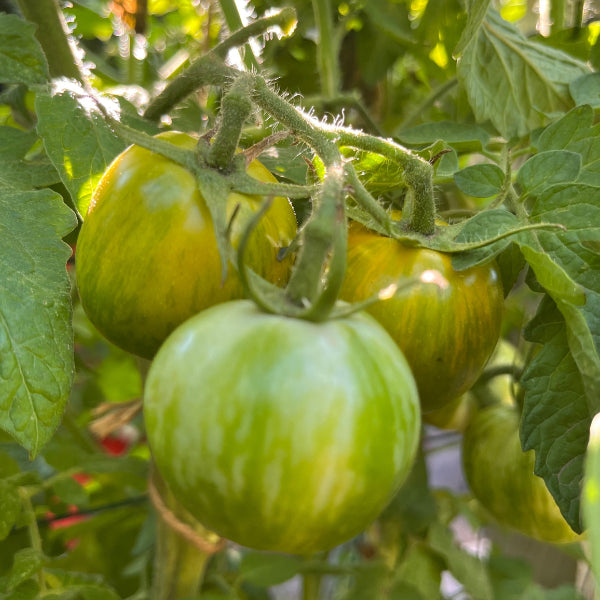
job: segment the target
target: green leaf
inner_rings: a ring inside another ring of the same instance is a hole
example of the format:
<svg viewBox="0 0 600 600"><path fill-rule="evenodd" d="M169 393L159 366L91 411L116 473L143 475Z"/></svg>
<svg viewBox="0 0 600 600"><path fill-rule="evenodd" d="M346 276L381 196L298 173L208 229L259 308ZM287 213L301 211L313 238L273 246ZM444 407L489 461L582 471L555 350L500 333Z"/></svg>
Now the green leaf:
<svg viewBox="0 0 600 600"><path fill-rule="evenodd" d="M600 254L585 246L584 242L600 242L600 197L596 188L584 185L568 185L564 186L554 186L542 194L531 209L530 218L531 222L557 223L567 227L565 232L540 231L518 238L524 255L534 270L539 282L553 298L566 320L569 344L574 359L580 369L588 394L590 405L600 408L600 360L597 355L600 348L600 323L597 318L600 307Z"/></svg>
<svg viewBox="0 0 600 600"><path fill-rule="evenodd" d="M571 82L569 88L572 97L576 105L589 105L595 109L600 108L600 73L596 72L592 73L589 73Z"/></svg>
<svg viewBox="0 0 600 600"><path fill-rule="evenodd" d="M364 600L368 598L370 600L387 600L387 596L386 592L390 586L391 572L385 565L380 562L375 561L363 562L360 568L353 573L352 585L348 591L343 597L343 600ZM415 598L416 590L410 590L411 595L407 595L407 600L412 600Z"/></svg>
<svg viewBox="0 0 600 600"><path fill-rule="evenodd" d="M61 240L75 225L74 215L64 204L60 195L48 190L26 192L6 190L0 190L0 373L3 383L0 389L0 427L9 433L34 456L49 439L60 422L70 389L74 370L72 337L70 284L65 265L71 253L70 248Z"/></svg>
<svg viewBox="0 0 600 600"><path fill-rule="evenodd" d="M440 597L439 595L429 596L423 596L412 584L402 581L400 581L392 586L384 597L387 600L416 600L435 599Z"/></svg>
<svg viewBox="0 0 600 600"><path fill-rule="evenodd" d="M517 228L521 224L515 215L504 209L494 209L482 211L466 221L454 241L458 243L471 243L489 239ZM490 260L505 249L515 240L515 235L480 248L455 255L452 260L453 267L458 270L462 270L478 264L482 264Z"/></svg>
<svg viewBox="0 0 600 600"><path fill-rule="evenodd" d="M417 456L412 469L403 485L380 516L379 520L386 530L390 530L394 522L398 523L402 532L413 534L422 534L435 518L437 509L436 502L428 483L428 477L424 454L420 451Z"/></svg>
<svg viewBox="0 0 600 600"><path fill-rule="evenodd" d="M358 151L352 148L343 148L342 151L345 157L351 160L358 175L364 186L372 193L382 193L404 187L404 171L397 163L379 154L363 151ZM320 172L324 175L324 165L319 161Z"/></svg>
<svg viewBox="0 0 600 600"><path fill-rule="evenodd" d="M242 581L261 587L267 587L280 584L290 579L298 573L301 563L299 559L292 556L254 552L249 552L243 555L239 570L240 577Z"/></svg>
<svg viewBox="0 0 600 600"><path fill-rule="evenodd" d="M587 402L585 388L580 371L569 350L565 321L555 304L546 296L539 308L536 316L525 331L526 339L543 345L540 351L527 366L521 380L525 393L521 424L521 439L524 450L536 449L535 473L544 479L549 490L556 500L567 522L577 531L581 531L580 516L580 497L584 460L592 414Z"/></svg>
<svg viewBox="0 0 600 600"><path fill-rule="evenodd" d="M37 574L42 568L46 560L43 554L39 551L32 548L25 548L17 552L14 557L12 569L8 580L7 589L12 590L23 582Z"/></svg>
<svg viewBox="0 0 600 600"><path fill-rule="evenodd" d="M457 151L444 140L440 139L434 142L430 145L424 148L420 149L416 152L419 156L434 165L434 172L436 177L441 178L451 177L455 172L459 170Z"/></svg>
<svg viewBox="0 0 600 600"><path fill-rule="evenodd" d="M525 260L517 244L512 243L499 254L496 258L500 273L505 297L507 296L517 282L525 266Z"/></svg>
<svg viewBox="0 0 600 600"><path fill-rule="evenodd" d="M432 144L441 139L454 148L459 152L469 152L478 151L484 148L489 141L490 135L482 128L476 125L465 124L448 121L441 121L433 123L426 123L401 131L398 137L402 143L412 145L419 145Z"/></svg>
<svg viewBox="0 0 600 600"><path fill-rule="evenodd" d="M95 373L98 385L105 399L110 402L121 402L141 397L142 393L142 380L135 357L130 354L112 346L108 355L99 365Z"/></svg>
<svg viewBox="0 0 600 600"><path fill-rule="evenodd" d="M469 4L467 23L453 52L453 57L458 59L474 37L475 37L486 15L491 0L472 0Z"/></svg>
<svg viewBox="0 0 600 600"><path fill-rule="evenodd" d="M528 366L522 380L525 391L525 398L521 424L521 437L524 449L536 449L535 472L543 478L569 524L577 531L581 531L579 497L583 474L583 459L591 417L600 410L600 277L600 255L593 246L600 238L600 198L595 187L576 184L563 186L554 186L542 193L531 209L530 221L562 223L567 229L563 232L553 233L542 231L519 237L518 242L537 279L551 298L542 303L529 333L529 339L545 346Z"/></svg>
<svg viewBox="0 0 600 600"><path fill-rule="evenodd" d="M82 486L72 478L68 477L69 478L61 478L56 480L52 487L53 490L60 500L66 504L73 505L80 507L84 507L88 505L89 501L88 495Z"/></svg>
<svg viewBox="0 0 600 600"><path fill-rule="evenodd" d="M497 165L491 164L481 164L467 167L454 174L454 179L456 184L463 193L470 196L480 198L487 198L495 195L499 193L503 185L505 178L503 171Z"/></svg>
<svg viewBox="0 0 600 600"><path fill-rule="evenodd" d="M34 160L0 161L0 187L24 190L46 187L53 185L59 182L60 178L54 166L46 157Z"/></svg>
<svg viewBox="0 0 600 600"><path fill-rule="evenodd" d="M563 149L580 154L582 161L581 172L577 182L600 187L600 125L593 124L594 114L590 106L584 105L572 110L562 118L545 129L538 138L536 145L541 152L545 151Z"/></svg>
<svg viewBox="0 0 600 600"><path fill-rule="evenodd" d="M363 21L360 32L356 40L356 63L367 85L374 86L388 71L397 60L399 53L408 45L414 45L414 32L411 30L407 7L402 3L392 3L385 0L371 0L361 6L366 17Z"/></svg>
<svg viewBox="0 0 600 600"><path fill-rule="evenodd" d="M0 160L4 161L9 160L22 159L36 142L38 138L34 131L24 131L13 127L5 126L0 126Z"/></svg>
<svg viewBox="0 0 600 600"><path fill-rule="evenodd" d="M529 40L513 25L503 20L495 10L490 9L472 42L465 48L457 69L457 75L466 91L476 119L481 122L489 120L505 139L524 136L533 130L546 124L553 115L569 110L573 104L569 91L569 83L590 71L585 64L565 53Z"/></svg>
<svg viewBox="0 0 600 600"><path fill-rule="evenodd" d="M8 453L0 450L0 479L7 478L16 475L20 473L20 469L19 465L15 459Z"/></svg>
<svg viewBox="0 0 600 600"><path fill-rule="evenodd" d="M56 170L46 156L37 156L28 160L24 157L38 138L34 131L24 131L11 127L1 126L0 131L0 187L13 187L19 189L30 189L34 187L44 187L61 181Z"/></svg>
<svg viewBox="0 0 600 600"><path fill-rule="evenodd" d="M580 154L564 150L551 150L536 154L530 158L523 164L518 173L517 181L526 193L535 195L556 184L572 182L576 181L580 173L582 160Z"/></svg>
<svg viewBox="0 0 600 600"><path fill-rule="evenodd" d="M2 596L4 600L37 600L39 597L39 585L34 579L28 579L20 584L6 596Z"/></svg>
<svg viewBox="0 0 600 600"><path fill-rule="evenodd" d="M120 597L110 588L106 586L96 585L83 585L77 587L77 598L83 600L120 600Z"/></svg>
<svg viewBox="0 0 600 600"><path fill-rule="evenodd" d="M304 156L297 147L291 145L287 146L280 146L274 147L263 153L259 158L260 162L270 171L289 180L290 182L300 184L305 184L307 175L307 164L303 157Z"/></svg>
<svg viewBox="0 0 600 600"><path fill-rule="evenodd" d="M589 436L589 441L585 463L585 475L582 493L582 503L583 519L591 549L591 566L596 582L596 595L600 594L600 414L597 414L592 421Z"/></svg>
<svg viewBox="0 0 600 600"><path fill-rule="evenodd" d="M17 520L21 512L21 508L22 504L18 489L10 483L0 479L0 540L5 540Z"/></svg>
<svg viewBox="0 0 600 600"><path fill-rule="evenodd" d="M450 571L463 586L474 600L488 600L493 597L491 582L485 564L455 545L451 530L438 523L434 523L430 528L428 538L431 549L440 555L446 562Z"/></svg>
<svg viewBox="0 0 600 600"><path fill-rule="evenodd" d="M441 573L445 568L445 564L424 544L417 543L409 548L403 557L398 569L398 575L399 581L410 586L419 592L420 596L429 600L436 600L440 597Z"/></svg>
<svg viewBox="0 0 600 600"><path fill-rule="evenodd" d="M41 48L34 35L36 26L14 15L6 14L0 14L0 81L6 83L20 83L28 85L39 84L44 84L50 79L47 62Z"/></svg>
<svg viewBox="0 0 600 600"><path fill-rule="evenodd" d="M80 89L75 87L71 89L54 89L51 94L38 94L36 98L36 109L38 117L37 130L43 140L47 154L54 165L80 214L85 216L92 195L103 173L112 160L126 147L125 143L112 132L93 100Z"/></svg>
<svg viewBox="0 0 600 600"><path fill-rule="evenodd" d="M538 137L535 146L540 152L558 149L573 149L573 144L586 139L591 135L591 131L593 124L594 113L590 106L585 105L574 108L561 118L544 129Z"/></svg>

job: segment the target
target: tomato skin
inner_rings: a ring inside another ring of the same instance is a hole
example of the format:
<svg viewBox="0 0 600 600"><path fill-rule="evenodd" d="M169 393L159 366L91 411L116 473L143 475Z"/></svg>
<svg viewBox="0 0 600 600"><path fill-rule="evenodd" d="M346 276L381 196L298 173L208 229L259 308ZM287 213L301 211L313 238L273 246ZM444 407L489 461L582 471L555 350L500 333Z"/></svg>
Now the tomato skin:
<svg viewBox="0 0 600 600"><path fill-rule="evenodd" d="M420 431L420 417L416 387L405 358L383 329L367 314L318 323L263 313L252 302L241 300L218 305L190 319L175 331L161 347L149 371L144 400L144 411L148 440L156 465L179 502L206 527L240 544L257 549L305 554L332 548L362 531L384 508L407 475L416 452Z"/></svg>
<svg viewBox="0 0 600 600"><path fill-rule="evenodd" d="M504 403L510 406L514 405L514 394L518 393L518 385L509 373L495 376L486 381L479 381L468 391L460 397L438 410L424 415L424 421L439 428L464 432L478 410L479 405L488 405L492 403ZM504 339L500 339L491 357L486 365L486 369L497 367L506 367L523 368L523 360L518 351L511 343Z"/></svg>
<svg viewBox="0 0 600 600"><path fill-rule="evenodd" d="M463 440L463 465L466 478L473 494L484 508L501 524L541 541L556 543L566 543L575 541L580 538L568 525L542 479L534 474L535 453L531 450L524 453L521 448L518 431L519 425L519 416L515 407L501 402L479 411L465 432Z"/></svg>
<svg viewBox="0 0 600 600"><path fill-rule="evenodd" d="M76 257L78 287L83 306L91 321L109 340L124 349L150 359L167 336L175 327L194 314L214 304L243 296L243 289L231 264L226 282L221 284L221 265L210 214L191 173L169 160L137 146L131 146L116 158L104 174L95 192L79 236ZM283 198L275 198L273 204L253 234L247 250L247 264L272 283L284 283L291 267L290 261L278 262L276 258L279 249L289 244L296 232L295 215L289 202ZM261 206L262 197L231 193L227 201L228 217L240 205L231 233L231 242L236 246L246 223ZM185 133L169 132L158 135L177 145L192 149L197 141ZM247 168L250 175L262 181L276 181L264 166L255 161Z"/></svg>
<svg viewBox="0 0 600 600"><path fill-rule="evenodd" d="M349 228L347 274L339 297L350 302L357 302L368 298L405 277L418 277L426 270L437 270L449 284L444 290L433 284L419 284L398 296L374 304L368 310L384 327L404 352L417 382L423 413L436 410L450 403L470 388L480 375L498 340L502 319L503 295L501 282L494 263L458 272L452 268L450 255L427 249L408 247L396 240L379 235L354 222Z"/></svg>

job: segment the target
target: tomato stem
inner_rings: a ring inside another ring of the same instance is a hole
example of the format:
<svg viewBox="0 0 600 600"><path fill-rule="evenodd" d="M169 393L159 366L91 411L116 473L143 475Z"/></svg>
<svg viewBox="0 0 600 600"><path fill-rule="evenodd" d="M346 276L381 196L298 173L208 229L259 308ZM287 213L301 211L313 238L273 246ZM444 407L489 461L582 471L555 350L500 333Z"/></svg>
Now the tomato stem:
<svg viewBox="0 0 600 600"><path fill-rule="evenodd" d="M221 170L228 169L236 152L244 123L252 111L252 104L250 96L253 80L251 76L242 73L235 80L223 98L220 122L208 155L208 164Z"/></svg>
<svg viewBox="0 0 600 600"><path fill-rule="evenodd" d="M225 65L222 60L230 49L243 45L251 38L263 34L273 27L279 27L286 35L292 32L296 22L296 14L293 8L288 7L272 15L257 20L233 33L225 40L216 46L213 50L196 61L187 69L173 80L148 106L143 117L153 121L157 120L195 90L206 85L222 85L236 77L240 73L236 69Z"/></svg>
<svg viewBox="0 0 600 600"><path fill-rule="evenodd" d="M433 168L431 164L408 149L388 139L384 139L345 127L332 127L325 132L329 139L336 140L339 145L346 146L379 154L388 158L398 164L404 170L404 179L409 191L406 198L401 222L402 229L428 236L433 234L435 230L436 209L433 194Z"/></svg>
<svg viewBox="0 0 600 600"><path fill-rule="evenodd" d="M265 33L270 29L274 28L278 28L286 35L290 35L293 31L297 22L296 12L294 8L290 7L284 7L278 12L255 20L246 26L242 27L241 19L239 22L238 28L211 51L223 59L231 49L241 46L248 42L252 37L256 37ZM246 66L258 69L258 64L248 65L246 62ZM233 29L232 23L228 22L228 28ZM222 8L224 3L222 0L220 3ZM228 15L225 19L229 21Z"/></svg>
<svg viewBox="0 0 600 600"><path fill-rule="evenodd" d="M221 85L229 79L236 77L240 73L236 69L226 66L213 51L200 58L178 76L155 98L150 102L143 115L147 120L156 121L195 90L207 85Z"/></svg>
<svg viewBox="0 0 600 600"><path fill-rule="evenodd" d="M31 547L40 554L43 552L42 541L35 513L30 496L26 489L22 487L18 489L22 507L22 517L23 521L27 526L30 539ZM43 569L40 569L38 576L38 582L42 593L46 589Z"/></svg>
<svg viewBox="0 0 600 600"><path fill-rule="evenodd" d="M194 151L179 147L168 141L155 136L151 136L141 131L130 127L113 118L105 112L105 116L112 129L123 139L130 143L144 148L167 158L194 173L197 161Z"/></svg>
<svg viewBox="0 0 600 600"><path fill-rule="evenodd" d="M243 27L243 22L237 6L235 0L219 0L219 4L228 29L231 31L240 31ZM247 44L243 49L243 53L242 54L244 63L247 69L252 70L258 70L259 66L258 62L251 47ZM245 38L240 46L245 45L249 38Z"/></svg>
<svg viewBox="0 0 600 600"><path fill-rule="evenodd" d="M329 169L328 173L318 194L315 196L313 214L302 231L302 246L300 250L296 265L287 288L287 295L295 304L311 306L317 299L321 289L325 266L332 248L332 243L336 229L346 228L343 205L343 170L340 165ZM340 255L337 248L334 254Z"/></svg>
<svg viewBox="0 0 600 600"><path fill-rule="evenodd" d="M258 77L255 86L255 99L258 105L284 125L296 136L312 148L319 156L325 165L326 175L318 192L313 198L313 213L300 234L301 246L296 264L286 291L287 298L295 305L308 307L304 317L313 320L324 320L333 307L344 277L346 246L346 226L344 200L345 173L341 154L335 143L327 138L313 119L295 108L272 91L263 78Z"/></svg>
<svg viewBox="0 0 600 600"><path fill-rule="evenodd" d="M277 183L258 181L244 172L229 175L229 180L232 190L246 194L281 196L294 199L301 199L311 197L319 188L314 185L306 185Z"/></svg>
<svg viewBox="0 0 600 600"><path fill-rule="evenodd" d="M338 45L333 31L332 22L332 13L330 0L313 0L312 2L315 19L319 34L319 42L317 46L317 64L320 77L321 88L326 99L330 99L334 97L339 89Z"/></svg>
<svg viewBox="0 0 600 600"><path fill-rule="evenodd" d="M348 162L345 166L348 181L353 189L353 196L360 206L365 209L388 234L392 234L393 223L387 211L377 202L360 181L352 164Z"/></svg>
<svg viewBox="0 0 600 600"><path fill-rule="evenodd" d="M167 520L164 513L171 515L196 537L202 538L207 534L206 530L182 508L153 468L150 483L151 496L158 494L161 506L155 506L158 512L156 549L154 565L154 577L152 585L152 600L176 600L197 595L203 580L205 568L209 558L220 546L208 547L210 542L205 542L207 549L193 543L173 527Z"/></svg>
<svg viewBox="0 0 600 600"><path fill-rule="evenodd" d="M67 77L85 83L81 62L77 57L77 52L74 48L74 43L70 35L62 13L56 0L18 0L19 8L27 20L37 25L35 35L43 49L48 62L51 77Z"/></svg>
<svg viewBox="0 0 600 600"><path fill-rule="evenodd" d="M320 595L320 591L321 577L319 574L311 573L305 573L303 576L303 594L302 596L303 600L318 600Z"/></svg>

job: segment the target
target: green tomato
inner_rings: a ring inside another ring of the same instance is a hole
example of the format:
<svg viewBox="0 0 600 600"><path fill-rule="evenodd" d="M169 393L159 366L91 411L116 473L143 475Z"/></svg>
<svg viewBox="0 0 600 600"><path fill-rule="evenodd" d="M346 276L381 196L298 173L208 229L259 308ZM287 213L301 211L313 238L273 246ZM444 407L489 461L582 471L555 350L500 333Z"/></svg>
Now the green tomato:
<svg viewBox="0 0 600 600"><path fill-rule="evenodd" d="M179 502L206 527L235 542L255 549L307 554L332 548L359 533L383 510L405 478L413 462L420 433L420 416L416 386L404 357L387 333L367 314L317 323L262 312L250 301L241 300L220 305L198 314L178 328L160 349L150 369L145 392L144 411L148 441L158 469Z"/></svg>
<svg viewBox="0 0 600 600"><path fill-rule="evenodd" d="M478 412L465 432L463 440L463 463L465 476L475 498L499 523L541 541L557 543L575 542L579 537L568 525L542 479L534 474L535 455L533 450L523 453L518 435L519 417L516 407L505 404L495 404Z"/></svg>
<svg viewBox="0 0 600 600"><path fill-rule="evenodd" d="M443 429L464 431L474 416L478 409L479 404L504 403L510 405L514 404L513 394L519 391L512 374L501 374L486 381L478 380L472 388L460 397L439 409L424 415L424 421ZM500 339L491 357L486 365L486 369L503 366L518 368L523 368L523 360L514 346L504 339Z"/></svg>
<svg viewBox="0 0 600 600"><path fill-rule="evenodd" d="M353 222L349 230L347 271L340 297L350 303L364 300L406 277L419 277L427 270L437 270L448 284L444 288L425 283L416 285L404 293L373 305L368 310L384 327L404 352L416 380L423 413L436 410L452 402L470 388L480 375L498 340L502 321L503 299L502 285L494 263L461 271L453 270L450 255L427 249L408 247L396 240L382 236Z"/></svg>
<svg viewBox="0 0 600 600"><path fill-rule="evenodd" d="M83 307L92 322L110 341L131 352L150 359L169 333L189 317L210 306L243 296L243 289L231 264L227 279L222 283L221 264L210 214L192 173L169 160L137 146L131 146L116 158L104 174L95 192L78 239L76 257L78 287ZM247 252L247 265L276 285L286 282L291 265L290 260L277 262L278 250L290 244L296 232L295 214L287 199L275 198L271 207L251 236ZM229 237L236 247L246 225L262 204L262 197L231 193L227 200L228 218L239 208ZM184 133L170 132L158 136L182 147L193 149L197 140ZM255 160L248 168L248 174L261 181L276 181L269 171Z"/></svg>

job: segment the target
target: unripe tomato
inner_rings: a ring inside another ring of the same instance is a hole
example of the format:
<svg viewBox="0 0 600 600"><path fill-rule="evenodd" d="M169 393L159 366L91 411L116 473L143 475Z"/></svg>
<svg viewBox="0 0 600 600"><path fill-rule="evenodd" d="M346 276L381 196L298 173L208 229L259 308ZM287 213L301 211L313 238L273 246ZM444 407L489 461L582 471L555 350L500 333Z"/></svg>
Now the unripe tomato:
<svg viewBox="0 0 600 600"><path fill-rule="evenodd" d="M175 327L194 314L214 304L243 296L243 289L231 264L226 282L222 283L221 265L210 213L196 183L194 175L168 159L137 146L131 146L116 158L104 174L95 192L78 239L76 259L78 288L83 306L91 321L113 344L150 359L167 336ZM296 227L295 215L289 202L283 198L275 198L271 207L252 235L247 252L247 265L273 283L282 283L287 277L291 263L276 261L277 252L294 238ZM227 201L228 217L239 206L231 233L231 241L235 247L248 221L261 206L262 198L232 192ZM197 140L184 133L170 132L159 135L177 145L193 149ZM255 160L247 169L250 175L261 181L276 181L269 171Z"/></svg>
<svg viewBox="0 0 600 600"><path fill-rule="evenodd" d="M198 314L179 327L162 345L150 369L145 390L144 411L148 440L157 468L180 503L206 527L235 542L256 549L306 554L331 548L361 532L387 504L408 473L416 451L421 428L416 386L404 357L387 333L366 313L320 323L263 313L250 301L241 300L219 305Z"/></svg>
<svg viewBox="0 0 600 600"><path fill-rule="evenodd" d="M461 271L453 270L450 255L428 249L408 247L396 240L379 235L354 222L349 228L347 272L340 297L350 302L357 302L368 298L405 277L419 277L426 270L437 270L449 285L443 288L425 283L417 285L406 292L371 306L368 311L381 323L405 354L417 383L423 413L436 410L456 399L473 385L493 351L499 337L502 317L503 297L502 286L497 269L493 263Z"/></svg>
<svg viewBox="0 0 600 600"><path fill-rule="evenodd" d="M424 421L443 429L449 429L464 432L477 411L479 404L502 403L510 405L514 404L513 394L518 390L513 375L507 374L498 375L486 381L479 380L470 390L455 400L437 410L424 414ZM517 368L522 368L523 360L514 346L504 339L500 339L490 359L486 365L486 369L503 366Z"/></svg>
<svg viewBox="0 0 600 600"><path fill-rule="evenodd" d="M563 543L575 541L579 537L568 525L542 479L534 474L535 455L533 450L523 453L518 435L519 417L516 407L505 404L495 404L478 412L465 432L463 440L463 463L466 479L476 499L499 523L541 541Z"/></svg>

